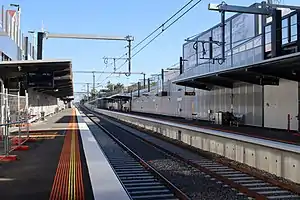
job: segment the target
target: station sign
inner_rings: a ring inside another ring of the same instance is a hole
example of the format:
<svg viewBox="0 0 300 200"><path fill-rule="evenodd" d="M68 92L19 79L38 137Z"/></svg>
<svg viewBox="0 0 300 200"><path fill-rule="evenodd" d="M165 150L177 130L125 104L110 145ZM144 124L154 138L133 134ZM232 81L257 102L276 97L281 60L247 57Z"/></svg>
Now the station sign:
<svg viewBox="0 0 300 200"><path fill-rule="evenodd" d="M185 96L195 96L195 92L185 92Z"/></svg>
<svg viewBox="0 0 300 200"><path fill-rule="evenodd" d="M53 88L54 86L54 76L53 72L30 72L28 73L27 74L27 85L28 87L43 88Z"/></svg>

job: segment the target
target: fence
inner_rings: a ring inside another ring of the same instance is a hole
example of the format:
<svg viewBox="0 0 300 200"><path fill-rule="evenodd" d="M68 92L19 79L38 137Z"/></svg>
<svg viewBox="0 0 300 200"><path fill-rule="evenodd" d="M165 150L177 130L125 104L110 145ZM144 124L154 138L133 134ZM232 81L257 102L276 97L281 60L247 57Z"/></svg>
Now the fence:
<svg viewBox="0 0 300 200"><path fill-rule="evenodd" d="M9 94L7 89L2 88L2 92L0 94L0 104L1 108L0 123L0 159L10 154L10 152L19 147L29 138L29 125L28 121L29 117L28 112L28 93L26 92L25 96L21 96L19 93L15 94Z"/></svg>

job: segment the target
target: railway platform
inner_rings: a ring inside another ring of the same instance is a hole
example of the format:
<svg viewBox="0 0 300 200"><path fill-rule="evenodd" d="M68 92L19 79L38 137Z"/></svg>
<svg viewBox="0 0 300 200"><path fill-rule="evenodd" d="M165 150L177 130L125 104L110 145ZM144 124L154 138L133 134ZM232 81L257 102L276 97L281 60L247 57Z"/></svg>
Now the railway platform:
<svg viewBox="0 0 300 200"><path fill-rule="evenodd" d="M159 114L149 113L135 112L131 111L130 113L126 112L126 113L134 115L147 117L155 119L159 119L166 122L172 122L190 126L198 127L209 130L213 130L220 131L226 133L247 136L267 140L274 141L291 144L298 145L300 144L300 133L295 131L282 130L278 129L274 129L263 127L258 127L245 125L235 126L230 126L215 124L209 121L202 120L188 119L183 118L174 116L161 115ZM123 112L118 110L113 110L116 112Z"/></svg>
<svg viewBox="0 0 300 200"><path fill-rule="evenodd" d="M26 143L30 148L26 151L13 151L18 159L12 162L0 162L0 199L48 199L52 200L63 199L129 199L127 193L122 186L105 156L83 119L82 114L75 108L69 108L49 117L44 121L35 123L30 126L30 138L35 138L35 140Z"/></svg>

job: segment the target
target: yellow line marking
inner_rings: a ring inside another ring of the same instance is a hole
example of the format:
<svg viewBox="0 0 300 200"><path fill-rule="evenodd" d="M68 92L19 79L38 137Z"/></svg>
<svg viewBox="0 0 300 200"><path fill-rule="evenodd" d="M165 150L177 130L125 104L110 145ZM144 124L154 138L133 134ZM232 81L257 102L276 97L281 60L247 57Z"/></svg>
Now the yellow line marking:
<svg viewBox="0 0 300 200"><path fill-rule="evenodd" d="M76 151L75 153L76 148L75 147L76 143L75 139L75 135L74 131L71 132L72 136L71 139L70 158L70 162L69 177L68 196L70 200L75 200L76 198Z"/></svg>
<svg viewBox="0 0 300 200"><path fill-rule="evenodd" d="M73 171L74 175L74 180L73 184L74 190L74 200L76 199L76 139L75 132L73 129L72 133L73 132L74 141L73 150L74 154L73 152L73 165L74 173Z"/></svg>

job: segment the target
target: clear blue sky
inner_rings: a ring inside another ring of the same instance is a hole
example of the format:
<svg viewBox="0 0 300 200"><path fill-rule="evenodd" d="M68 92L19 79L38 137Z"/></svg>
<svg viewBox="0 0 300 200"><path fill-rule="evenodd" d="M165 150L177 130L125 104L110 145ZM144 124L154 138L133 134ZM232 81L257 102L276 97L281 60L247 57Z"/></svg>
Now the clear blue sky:
<svg viewBox="0 0 300 200"><path fill-rule="evenodd" d="M135 38L135 44L142 39L162 23L189 0L101 0L86 0L84 1L76 0L3 0L0 3L8 6L11 3L20 4L22 11L22 29L24 33L30 30L40 30L43 22L46 30L53 33L67 33L90 34L120 36L133 35ZM221 3L221 0L204 0L170 28L133 59L132 71L144 72L148 74L160 72L161 68L166 68L177 62L182 52L182 45L185 38L203 31L218 23L220 19L220 15L216 12L207 10L208 3ZM122 55L125 51L126 42L110 41L77 40L63 39L50 39L45 42L44 58L49 58L72 59L73 65L73 70L103 70L105 66L102 58L105 56L116 57ZM104 74L100 78L97 74L96 79L98 83L105 83L109 80L113 82L120 82L127 84L143 77L134 75L129 78L113 76L103 82L103 79L108 75ZM92 82L92 75L82 74L74 74L74 82ZM255 2L261 2L252 0L227 0L226 3L240 5L249 5ZM285 0L284 4L299 4L297 0ZM84 86L75 84L75 91L82 91ZM121 70L124 71L128 68L126 64ZM113 70L112 66L105 69L107 71Z"/></svg>

